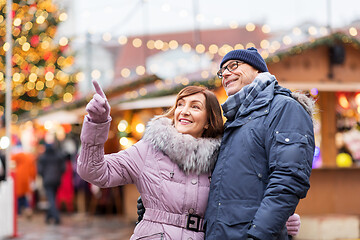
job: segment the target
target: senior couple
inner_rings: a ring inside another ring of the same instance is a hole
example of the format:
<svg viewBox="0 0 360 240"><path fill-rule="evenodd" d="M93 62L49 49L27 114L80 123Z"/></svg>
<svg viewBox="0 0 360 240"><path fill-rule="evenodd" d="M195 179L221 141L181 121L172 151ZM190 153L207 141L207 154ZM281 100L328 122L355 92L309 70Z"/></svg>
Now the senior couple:
<svg viewBox="0 0 360 240"><path fill-rule="evenodd" d="M180 91L172 108L164 115L155 117L148 123L143 138L128 149L111 154L104 154L104 144L107 139L111 120L109 104L104 93L97 82L93 82L96 92L86 108L88 114L84 119L81 137L82 147L77 166L78 174L87 181L100 187L113 187L131 183L136 185L146 210L142 220L136 226L131 239L287 239L298 232L300 225L299 216L294 213L299 200L305 197L308 190L314 147L314 139L312 117L313 101L302 94L296 94L280 86L274 76L270 74L264 60L255 48L234 50L225 55L221 62L218 75L228 96L221 108L227 120L224 125L219 104L215 94L203 87L189 86Z"/></svg>

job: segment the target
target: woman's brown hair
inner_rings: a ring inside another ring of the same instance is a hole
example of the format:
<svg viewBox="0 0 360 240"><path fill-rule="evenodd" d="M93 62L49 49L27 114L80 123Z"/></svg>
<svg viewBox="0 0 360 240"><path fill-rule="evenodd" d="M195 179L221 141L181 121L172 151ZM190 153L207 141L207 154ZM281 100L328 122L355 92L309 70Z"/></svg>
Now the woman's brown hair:
<svg viewBox="0 0 360 240"><path fill-rule="evenodd" d="M209 127L203 131L202 137L209 138L216 138L221 136L223 132L223 120L221 112L220 105L215 94L211 91L204 87L198 86L187 86L180 91L177 95L176 101L174 105L170 108L168 112L162 116L174 119L174 113L177 106L179 100L185 97L199 93L201 93L205 96L206 102L206 110Z"/></svg>

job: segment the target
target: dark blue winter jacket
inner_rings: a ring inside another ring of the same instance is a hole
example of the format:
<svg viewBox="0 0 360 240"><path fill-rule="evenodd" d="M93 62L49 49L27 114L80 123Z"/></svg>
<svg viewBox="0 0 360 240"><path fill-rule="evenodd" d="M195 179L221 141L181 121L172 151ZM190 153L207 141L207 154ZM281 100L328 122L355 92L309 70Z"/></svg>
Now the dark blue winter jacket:
<svg viewBox="0 0 360 240"><path fill-rule="evenodd" d="M242 114L231 121L227 121L217 162L212 176L207 209L205 216L206 228L206 239L210 240L227 239L234 239L238 240L245 239L249 234L259 239L265 240L276 239L287 239L285 224L289 216L293 214L300 199L305 197L310 186L309 179L311 171L314 148L314 142L313 125L309 105L299 103L301 99L295 99L289 90L284 88L276 89L274 83L265 88ZM303 98L307 96L297 95Z"/></svg>

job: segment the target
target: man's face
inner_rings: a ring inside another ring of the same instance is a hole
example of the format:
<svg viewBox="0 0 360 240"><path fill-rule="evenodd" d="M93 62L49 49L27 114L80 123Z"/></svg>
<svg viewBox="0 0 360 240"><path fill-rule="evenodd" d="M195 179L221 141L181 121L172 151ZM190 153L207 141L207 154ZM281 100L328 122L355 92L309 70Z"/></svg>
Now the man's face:
<svg viewBox="0 0 360 240"><path fill-rule="evenodd" d="M227 95L230 96L236 93L242 89L245 86L251 83L255 78L258 74L260 72L250 65L242 62L238 64L238 67L230 72L226 67L234 62L236 62L236 60L229 60L222 66L225 70L222 74L223 78L222 79L222 83Z"/></svg>

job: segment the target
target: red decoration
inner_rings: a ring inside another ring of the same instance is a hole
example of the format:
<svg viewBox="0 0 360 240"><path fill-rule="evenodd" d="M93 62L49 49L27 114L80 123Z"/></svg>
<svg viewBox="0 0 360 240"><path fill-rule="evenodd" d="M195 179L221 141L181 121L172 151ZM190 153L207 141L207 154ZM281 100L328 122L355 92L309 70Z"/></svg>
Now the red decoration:
<svg viewBox="0 0 360 240"><path fill-rule="evenodd" d="M68 45L68 44L64 46L60 46L60 51L63 52L67 50L69 46Z"/></svg>
<svg viewBox="0 0 360 240"><path fill-rule="evenodd" d="M63 128L65 132L66 133L70 133L72 128L71 124L62 124Z"/></svg>
<svg viewBox="0 0 360 240"><path fill-rule="evenodd" d="M45 69L45 73L50 72L54 73L55 72L55 68L51 66L47 66Z"/></svg>
<svg viewBox="0 0 360 240"><path fill-rule="evenodd" d="M35 47L39 44L40 40L39 36L37 35L35 35L30 38L30 43L32 47Z"/></svg>
<svg viewBox="0 0 360 240"><path fill-rule="evenodd" d="M44 54L43 56L44 60L48 61L52 56L52 52L49 51L45 53Z"/></svg>

